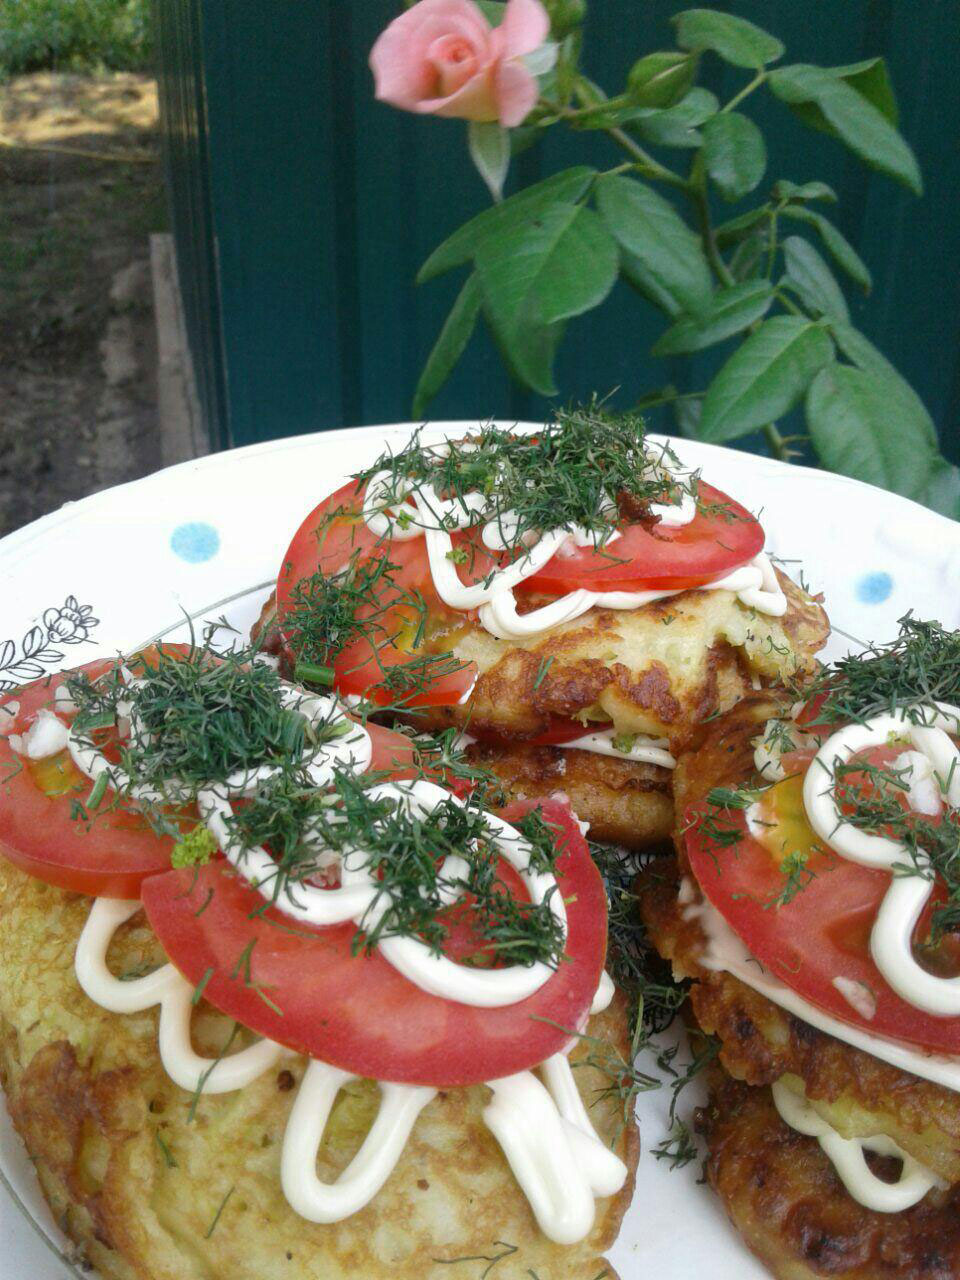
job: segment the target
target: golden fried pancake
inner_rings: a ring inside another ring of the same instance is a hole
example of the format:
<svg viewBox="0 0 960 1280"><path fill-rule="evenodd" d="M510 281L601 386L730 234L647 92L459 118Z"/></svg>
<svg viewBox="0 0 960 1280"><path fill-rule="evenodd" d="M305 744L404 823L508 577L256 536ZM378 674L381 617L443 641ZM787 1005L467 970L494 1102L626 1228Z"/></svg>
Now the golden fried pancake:
<svg viewBox="0 0 960 1280"><path fill-rule="evenodd" d="M770 684L814 670L814 655L825 643L830 628L820 604L778 570L778 576L788 600L788 612L780 619L754 611L726 590L685 592L632 610L597 609L527 641L499 640L467 617L448 632L427 633L430 647L437 652L451 650L459 660L476 662L480 675L471 699L462 707L437 708L419 722L439 727L469 724L471 730L517 740L536 737L557 717L611 721L618 732L667 736L675 746L685 745L700 721L735 704L755 683ZM545 602L535 597L526 597L529 608Z"/></svg>
<svg viewBox="0 0 960 1280"><path fill-rule="evenodd" d="M632 1191L632 1175L620 1195L597 1202L597 1221L587 1240L566 1248L544 1238L481 1112L490 1094L484 1085L442 1092L426 1107L394 1172L373 1201L355 1216L331 1225L315 1225L295 1215L280 1190L280 1155L284 1129L306 1061L294 1054L254 1083L234 1093L200 1097L191 1120L192 1097L170 1082L157 1053L157 1011L119 1017L91 1003L76 983L72 959L91 900L42 884L0 860L0 1072L12 1118L27 1145L53 1212L105 1280L379 1280L473 1280L477 1263L454 1261L504 1253L497 1280L593 1280L605 1267L601 1254L614 1238ZM335 1106L319 1157L320 1176L334 1180L356 1153L376 1111L377 1089L367 1081L346 1087ZM597 1130L635 1170L638 1149L635 1126L623 1123L622 1106L599 1093L610 1082L596 1066L584 1065L574 1074ZM164 959L152 933L139 916L120 930L109 954L114 973L141 973ZM197 1051L212 1056L225 1045L232 1024L202 1001L193 1022ZM588 1028L626 1050L625 1004L620 998Z"/></svg>
<svg viewBox="0 0 960 1280"><path fill-rule="evenodd" d="M511 799L544 798L560 791L566 795L576 816L590 824L589 835L593 839L615 843L628 848L641 848L669 838L673 826L672 771L657 765L627 761L581 750L497 742L472 744L465 753L469 762L495 773Z"/></svg>
<svg viewBox="0 0 960 1280"><path fill-rule="evenodd" d="M731 707L751 689L811 673L830 628L821 604L778 570L778 577L789 602L786 614L780 620L752 609L727 590L689 591L631 610L596 609L531 639L504 641L493 636L467 615L425 622L426 651L451 652L463 662L476 662L480 675L472 696L464 706L434 708L417 714L416 723L421 728L444 728L454 724L511 741L530 740L545 731L556 717L612 722L618 732L668 736L677 747L687 745L701 721ZM280 649L272 596L253 631L269 650ZM547 599L531 595L521 599L521 608L536 608Z"/></svg>
<svg viewBox="0 0 960 1280"><path fill-rule="evenodd" d="M932 1190L916 1206L897 1214L882 1214L862 1207L849 1196L816 1140L797 1133L779 1118L768 1089L749 1088L718 1069L712 1073L710 1104L700 1112L699 1126L708 1144L707 1176L741 1236L778 1280L955 1280L960 1274L960 1188L945 1192ZM883 1177L881 1164L874 1170Z"/></svg>
<svg viewBox="0 0 960 1280"><path fill-rule="evenodd" d="M671 962L675 978L694 978L690 991L691 1008L700 1027L721 1040L720 1061L732 1076L754 1086L770 1084L786 1075L796 1077L814 1108L845 1138L888 1134L906 1151L949 1182L960 1182L960 1095L890 1065L819 1030L776 1005L728 973L703 970L696 960L705 942L697 919L686 919L676 897L680 879L674 858L653 860L644 871L638 887L642 920L657 951Z"/></svg>

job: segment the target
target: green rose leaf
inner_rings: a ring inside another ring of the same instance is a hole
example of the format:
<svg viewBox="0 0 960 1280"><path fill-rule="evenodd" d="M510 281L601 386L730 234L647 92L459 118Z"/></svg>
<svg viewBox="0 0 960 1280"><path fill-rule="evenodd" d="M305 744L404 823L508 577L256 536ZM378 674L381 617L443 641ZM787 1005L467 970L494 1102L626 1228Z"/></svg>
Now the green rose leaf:
<svg viewBox="0 0 960 1280"><path fill-rule="evenodd" d="M671 19L675 26L680 47L691 51L712 50L727 62L740 67L758 69L780 58L785 50L783 44L776 38L745 19L712 9L698 8L682 12Z"/></svg>
<svg viewBox="0 0 960 1280"><path fill-rule="evenodd" d="M832 359L833 346L822 325L792 316L777 316L764 322L729 359L715 377L706 394L699 429L699 438L708 441L723 441L747 434L774 421L798 403L815 375Z"/></svg>
<svg viewBox="0 0 960 1280"><path fill-rule="evenodd" d="M481 306L482 296L477 275L473 273L468 277L443 325L416 387L412 408L412 415L416 420L423 416L427 406L444 384L461 356L474 330Z"/></svg>
<svg viewBox="0 0 960 1280"><path fill-rule="evenodd" d="M773 299L773 287L767 280L757 280L729 287L714 294L708 309L698 316L684 316L661 336L652 349L652 354L656 356L680 355L703 349L747 328L766 313Z"/></svg>
<svg viewBox="0 0 960 1280"><path fill-rule="evenodd" d="M719 248L725 248L747 239L760 224L767 220L772 210L771 204L764 204L722 224L715 229L715 237Z"/></svg>
<svg viewBox="0 0 960 1280"><path fill-rule="evenodd" d="M826 262L808 242L800 237L792 236L784 239L783 248L786 271L783 282L792 288L808 308L822 315L845 322L849 320L849 314L845 298Z"/></svg>
<svg viewBox="0 0 960 1280"><path fill-rule="evenodd" d="M708 120L703 128L704 144L703 153L707 171L726 200L733 201L741 198L757 187L766 169L766 149L762 133L752 120L738 112L720 113Z"/></svg>
<svg viewBox="0 0 960 1280"><path fill-rule="evenodd" d="M781 179L773 185L773 196L778 199L804 202L814 200L821 200L836 203L838 198L833 189L823 182L817 181L812 181L802 184L796 184L789 180Z"/></svg>
<svg viewBox="0 0 960 1280"><path fill-rule="evenodd" d="M922 193L922 180L915 156L909 146L883 113L858 91L829 70L806 64L797 64L777 69L770 73L769 84L774 94L794 109L810 103L817 107L830 131L870 166L902 183L918 195ZM800 116L807 123L813 123L800 111Z"/></svg>
<svg viewBox="0 0 960 1280"><path fill-rule="evenodd" d="M469 261L487 235L493 232L508 235L513 226L528 217L536 217L544 210L557 205L572 205L582 196L596 175L596 170L588 166L576 166L560 172L515 194L493 208L484 210L459 228L430 255L417 274L417 283L423 283Z"/></svg>
<svg viewBox="0 0 960 1280"><path fill-rule="evenodd" d="M631 69L628 78L628 95L631 101L642 107L667 108L680 101L689 90L696 74L698 58L694 55L672 51L657 51L640 58Z"/></svg>
<svg viewBox="0 0 960 1280"><path fill-rule="evenodd" d="M895 417L900 416L921 426L928 443L935 450L939 445L935 426L921 399L892 363L861 333L849 324L835 321L830 324L831 332L837 345L844 356L860 369L882 383L890 412Z"/></svg>
<svg viewBox="0 0 960 1280"><path fill-rule="evenodd" d="M692 147L701 145L702 135L696 131L698 126L719 112L719 101L713 93L700 87L694 87L682 100L671 107L660 110L648 110L636 111L631 119L645 140L655 145L674 147Z"/></svg>
<svg viewBox="0 0 960 1280"><path fill-rule="evenodd" d="M926 492L939 463L936 447L930 442L923 423L892 411L885 382L862 369L831 363L817 374L810 387L806 404L806 416L811 438L823 463L830 469L912 497L919 497Z"/></svg>
<svg viewBox="0 0 960 1280"><path fill-rule="evenodd" d="M706 306L712 293L712 282L709 268L698 237L691 231L668 202L651 189L632 179L611 175L600 182L597 189L597 204L605 223L622 248L638 260L663 292L675 301L677 308L698 312Z"/></svg>
<svg viewBox="0 0 960 1280"><path fill-rule="evenodd" d="M485 122L469 121L468 126L468 147L470 155L478 172L488 188L494 201L500 202L511 158L511 144L510 131L496 122Z"/></svg>
<svg viewBox="0 0 960 1280"><path fill-rule="evenodd" d="M849 242L837 228L818 212L801 207L789 206L780 211L786 216L805 223L816 230L830 255L839 267L862 288L865 293L869 293L872 286L872 277L869 269Z"/></svg>
<svg viewBox="0 0 960 1280"><path fill-rule="evenodd" d="M675 297L668 292L638 257L621 248L621 273L628 284L639 294L672 319L678 316L683 309Z"/></svg>
<svg viewBox="0 0 960 1280"><path fill-rule="evenodd" d="M486 303L501 333L505 332L511 316L522 316L531 322L547 326L589 310L604 300L615 282L620 263L616 243L599 217L584 205L561 205L546 209L513 225L508 234L497 233L486 236L476 252L475 260Z"/></svg>

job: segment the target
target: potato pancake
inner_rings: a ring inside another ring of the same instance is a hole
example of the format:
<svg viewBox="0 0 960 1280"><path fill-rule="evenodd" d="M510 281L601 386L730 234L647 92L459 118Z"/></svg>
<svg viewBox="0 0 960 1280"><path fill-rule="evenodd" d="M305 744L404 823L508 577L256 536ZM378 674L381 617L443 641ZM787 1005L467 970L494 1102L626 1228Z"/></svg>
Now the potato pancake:
<svg viewBox="0 0 960 1280"><path fill-rule="evenodd" d="M618 732L668 736L677 747L687 745L699 722L730 707L758 684L765 686L814 671L814 656L826 642L830 627L820 603L778 570L778 578L788 600L787 613L779 620L742 604L733 592L692 590L631 610L596 609L528 640L498 640L469 615L426 618L424 648L429 653L451 652L463 662L476 662L480 675L471 698L462 706L432 708L416 715L419 727L444 728L453 724L514 741L528 740L545 731L556 717L612 722ZM270 650L279 648L274 601L270 599L254 631ZM546 602L546 597L525 595L521 606L532 609Z"/></svg>
<svg viewBox="0 0 960 1280"><path fill-rule="evenodd" d="M709 1105L701 1110L697 1123L708 1144L707 1177L744 1240L778 1280L953 1280L960 1274L960 1189L932 1191L912 1208L892 1215L866 1209L849 1196L816 1140L797 1133L780 1119L768 1089L750 1088L717 1069L712 1073ZM884 1176L880 1161L874 1171Z"/></svg>
<svg viewBox="0 0 960 1280"><path fill-rule="evenodd" d="M779 619L754 611L726 590L684 592L632 610L596 609L528 640L499 640L467 617L450 630L427 631L429 649L438 653L450 649L459 660L476 662L480 675L472 696L464 706L433 709L422 721L437 727L469 724L473 730L510 739L529 739L546 730L554 717L612 722L618 732L668 736L677 747L685 744L700 721L735 704L755 683L770 684L814 670L814 655L824 645L830 628L821 605L778 571L779 580L788 599L788 611ZM525 598L531 609L545 602L540 597Z"/></svg>
<svg viewBox="0 0 960 1280"><path fill-rule="evenodd" d="M495 773L511 799L542 798L560 792L566 795L576 816L590 824L589 837L631 848L641 848L669 838L673 826L672 771L657 765L627 761L577 749L493 742L472 744L466 751L467 761Z"/></svg>
<svg viewBox="0 0 960 1280"><path fill-rule="evenodd" d="M295 1215L280 1189L280 1157L284 1128L307 1060L292 1054L274 1070L237 1092L194 1098L171 1083L158 1057L156 1010L120 1017L93 1004L78 987L73 966L75 947L91 900L48 886L0 860L0 1071L13 1121L24 1139L53 1212L105 1280L383 1280L475 1280L478 1259L505 1254L496 1271L499 1280L528 1280L531 1271L546 1280L592 1280L607 1267L600 1255L615 1237L631 1193L639 1146L634 1125L602 1091L611 1081L593 1065L582 1065L575 1076L598 1133L627 1161L632 1174L619 1196L598 1200L596 1222L587 1240L568 1248L554 1244L542 1234L481 1111L491 1095L484 1085L441 1092L423 1111L393 1174L371 1203L354 1216L330 1225L316 1225ZM319 1175L333 1181L355 1155L376 1112L378 1090L367 1081L348 1084L336 1102L319 1155ZM155 937L139 916L119 930L109 956L114 973L138 975L164 960ZM233 1024L201 1001L194 1017L194 1047L210 1057L224 1049ZM619 996L607 1012L592 1019L588 1030L627 1051L624 1001Z"/></svg>

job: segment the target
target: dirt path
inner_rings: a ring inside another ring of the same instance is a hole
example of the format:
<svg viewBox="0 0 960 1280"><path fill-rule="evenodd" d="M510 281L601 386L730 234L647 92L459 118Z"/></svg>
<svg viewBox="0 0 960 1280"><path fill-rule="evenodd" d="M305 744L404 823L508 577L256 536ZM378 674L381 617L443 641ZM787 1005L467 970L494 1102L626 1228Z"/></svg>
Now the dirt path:
<svg viewBox="0 0 960 1280"><path fill-rule="evenodd" d="M148 77L125 74L96 78L44 73L18 78L0 88L0 535L95 490L143 475L159 466L155 373L156 359L149 266L149 233L164 226L163 188L157 153L156 84Z"/></svg>

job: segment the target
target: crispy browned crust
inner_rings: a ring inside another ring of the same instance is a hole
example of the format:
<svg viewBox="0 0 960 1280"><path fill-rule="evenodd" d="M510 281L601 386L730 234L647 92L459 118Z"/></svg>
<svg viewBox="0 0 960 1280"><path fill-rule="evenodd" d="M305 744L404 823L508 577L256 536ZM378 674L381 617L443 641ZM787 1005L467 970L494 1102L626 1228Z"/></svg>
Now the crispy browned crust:
<svg viewBox="0 0 960 1280"><path fill-rule="evenodd" d="M849 1136L884 1132L951 1183L960 1181L960 1098L951 1091L888 1064L821 1031L780 1008L728 973L703 970L697 962L704 940L696 919L685 919L677 901L678 871L674 858L653 860L642 874L638 888L642 918L655 947L672 965L676 978L694 978L690 991L690 1005L700 1027L721 1040L720 1061L732 1076L753 1086L767 1085L789 1074L802 1080L807 1097L816 1104L828 1120Z"/></svg>
<svg viewBox="0 0 960 1280"><path fill-rule="evenodd" d="M503 743L473 744L468 748L467 759L497 774L512 799L543 798L560 791L566 795L579 818L590 823L590 838L612 842L628 848L641 848L669 839L673 823L673 804L671 794L671 771L657 765L634 763L575 749Z"/></svg>
<svg viewBox="0 0 960 1280"><path fill-rule="evenodd" d="M766 721L776 713L782 702L775 691L751 691L734 707L722 715L700 724L687 745L678 755L674 779L674 794L678 813L699 802L715 787L741 785L755 776L754 753L754 740L762 731Z"/></svg>
<svg viewBox="0 0 960 1280"><path fill-rule="evenodd" d="M700 1112L700 1126L708 1145L707 1177L744 1240L778 1280L822 1280L823 1276L846 1280L956 1280L960 1273L960 1187L948 1193L930 1192L918 1205L900 1214L880 1214L860 1206L846 1192L817 1142L788 1128L776 1112L768 1089L752 1088L734 1080L718 1069L712 1074L710 1104Z"/></svg>
<svg viewBox="0 0 960 1280"><path fill-rule="evenodd" d="M598 609L521 646L492 640L477 623L466 621L449 637L436 639L434 648L452 643L458 658L480 660L481 673L470 701L463 707L435 709L427 718L432 727L469 724L474 730L515 740L529 739L545 732L554 717L574 718L584 715L611 719L622 730L668 734L674 747L686 746L702 721L735 705L758 681L765 686L786 678L801 678L815 668L814 656L826 641L830 627L821 605L778 570L778 577L789 601L786 615L776 620L749 610L727 592L690 591L628 611ZM675 663L662 656L674 649L684 657ZM532 596L524 602L530 609L545 602Z"/></svg>
<svg viewBox="0 0 960 1280"><path fill-rule="evenodd" d="M190 1096L172 1084L158 1059L156 1010L124 1018L94 1006L76 985L72 958L90 901L34 881L0 859L0 1077L14 1123L25 1141L54 1214L105 1280L383 1280L450 1280L453 1259L497 1252L496 1239L517 1247L497 1268L509 1280L528 1280L529 1271L552 1280L593 1280L606 1266L601 1254L615 1238L632 1193L639 1138L611 1100L590 1107L597 1128L627 1162L632 1174L619 1196L598 1201L596 1226L584 1242L566 1249L542 1236L493 1136L481 1120L488 1093L484 1086L442 1092L423 1112L395 1171L371 1204L350 1219L324 1227L298 1218L281 1194L279 1164L283 1132L305 1061L295 1056L237 1093L202 1096L190 1121ZM374 1115L375 1093L361 1084L349 1086L336 1106L320 1156L321 1175L332 1181L349 1161ZM163 959L151 930L137 920L122 928L110 953L117 971ZM226 1042L230 1024L202 1001L193 1021L197 1051L210 1056ZM590 1032L627 1051L626 1003L618 996L610 1010L591 1021ZM607 1081L593 1066L585 1064L575 1075L589 1106Z"/></svg>

